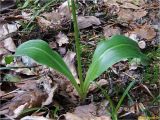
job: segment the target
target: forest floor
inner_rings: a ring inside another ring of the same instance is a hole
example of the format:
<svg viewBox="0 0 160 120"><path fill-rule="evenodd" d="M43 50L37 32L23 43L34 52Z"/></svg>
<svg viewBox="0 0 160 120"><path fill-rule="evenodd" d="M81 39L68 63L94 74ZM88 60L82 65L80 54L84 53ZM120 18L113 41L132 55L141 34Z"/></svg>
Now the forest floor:
<svg viewBox="0 0 160 120"><path fill-rule="evenodd" d="M111 105L107 97L106 92L110 97L112 102L116 106L132 81L135 80L136 82L127 93L120 107L117 112L118 120L148 120L146 119L156 120L160 119L160 49L160 12L159 8L160 2L159 0L83 0L77 1L77 13L78 25L80 33L80 41L82 53L83 75L85 76L92 59L92 56L98 42L102 40L107 39L116 34L124 35L136 41L142 52L150 58L151 62L146 66L141 65L138 59L126 59L114 65L107 71L100 76L89 88L89 92L86 99L82 102L74 88L71 84L69 80L54 70L41 65L30 58L25 56L21 57L16 57L11 63L7 64L6 57L9 55L13 55L17 47L24 42L34 39L41 39L47 42L51 48L59 53L67 64L72 72L75 78L78 78L77 70L74 33L71 10L68 6L68 2L63 0L0 0L1 5L0 14L0 88L0 116L1 120L57 120L109 120L113 119Z"/></svg>

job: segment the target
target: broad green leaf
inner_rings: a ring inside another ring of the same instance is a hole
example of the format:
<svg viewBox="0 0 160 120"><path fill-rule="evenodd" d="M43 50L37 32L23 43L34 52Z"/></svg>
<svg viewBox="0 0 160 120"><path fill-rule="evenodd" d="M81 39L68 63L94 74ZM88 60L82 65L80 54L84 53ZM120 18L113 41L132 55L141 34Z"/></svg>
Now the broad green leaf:
<svg viewBox="0 0 160 120"><path fill-rule="evenodd" d="M77 90L79 92L80 92L79 87L74 78L72 74L67 66L61 57L57 52L53 51L45 41L41 40L37 39L39 40L31 40L26 42L22 44L16 49L15 56L27 56L33 59L39 63L45 65L54 69L66 76L71 82Z"/></svg>
<svg viewBox="0 0 160 120"><path fill-rule="evenodd" d="M98 77L105 71L114 64L124 59L129 58L139 58L143 59L143 62L146 58L145 55L141 53L141 52L136 42L124 36L120 35L116 35L112 37L109 40L105 40L99 43L97 47L93 56L92 62L87 73L86 78L84 83L84 87L83 91L85 91L88 89L90 82L97 78Z"/></svg>

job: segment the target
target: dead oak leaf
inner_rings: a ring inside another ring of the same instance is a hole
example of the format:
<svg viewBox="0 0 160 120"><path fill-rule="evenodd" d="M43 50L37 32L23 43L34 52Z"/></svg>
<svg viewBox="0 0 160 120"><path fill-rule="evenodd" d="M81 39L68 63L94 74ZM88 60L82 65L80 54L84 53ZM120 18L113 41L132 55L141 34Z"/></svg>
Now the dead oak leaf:
<svg viewBox="0 0 160 120"><path fill-rule="evenodd" d="M130 22L141 18L145 16L146 16L147 12L144 10L140 10L134 11L130 9L122 9L124 8L120 9L120 11L118 13L118 18L117 19L121 21L123 21Z"/></svg>
<svg viewBox="0 0 160 120"><path fill-rule="evenodd" d="M50 104L52 101L53 96L56 89L57 89L57 85L52 83L52 80L50 79L46 76L47 77L43 77L35 82L34 85L34 87L32 82L28 83L33 87L30 87L30 90L26 85L29 85L27 84L22 85L24 86L21 86L23 90L15 95L14 98L9 101L0 108L0 112L1 111L7 110L5 112L5 114L7 114L13 118L14 118L18 117L25 107L26 108L38 107ZM26 86L26 90L25 89L25 88Z"/></svg>
<svg viewBox="0 0 160 120"><path fill-rule="evenodd" d="M87 28L93 25L100 25L101 24L100 20L96 17L94 16L78 16L77 19L79 29L82 29Z"/></svg>
<svg viewBox="0 0 160 120"><path fill-rule="evenodd" d="M77 114L69 113L69 112L64 115L66 120L111 120L111 118L107 116L103 116L97 117L96 116L89 118L85 118L75 115Z"/></svg>
<svg viewBox="0 0 160 120"><path fill-rule="evenodd" d="M60 21L62 17L60 14L60 13L53 11L48 13L43 13L42 16L44 16L48 21L56 23L60 23Z"/></svg>
<svg viewBox="0 0 160 120"><path fill-rule="evenodd" d="M68 113L66 114L65 118L66 116L71 118L71 119L70 120L73 118L70 116L74 116L76 118L74 119L73 120L93 120L93 119L96 120L110 120L112 119L108 116L104 116L104 115L98 117L97 114L97 106L95 106L95 105L91 103L92 104L86 105L84 105L76 107L74 113ZM79 119L76 119L77 117Z"/></svg>
<svg viewBox="0 0 160 120"><path fill-rule="evenodd" d="M134 19L135 20L139 19L147 15L148 12L142 9L137 11L136 11L133 13Z"/></svg>
<svg viewBox="0 0 160 120"><path fill-rule="evenodd" d="M103 30L104 36L107 38L113 36L111 35L120 34L121 33L121 29L119 27L115 27L108 25L104 27Z"/></svg>
<svg viewBox="0 0 160 120"><path fill-rule="evenodd" d="M42 17L37 16L36 18L38 25L42 28L40 29L45 30L51 26L51 22Z"/></svg>
<svg viewBox="0 0 160 120"><path fill-rule="evenodd" d="M139 7L131 3L126 2L124 3L119 7L130 9L133 9L138 10L136 9L141 9L141 7Z"/></svg>
<svg viewBox="0 0 160 120"><path fill-rule="evenodd" d="M135 29L133 32L134 33L141 37L142 38L147 39L145 40L151 41L156 35L156 33L154 29L149 25L146 24L140 27Z"/></svg>

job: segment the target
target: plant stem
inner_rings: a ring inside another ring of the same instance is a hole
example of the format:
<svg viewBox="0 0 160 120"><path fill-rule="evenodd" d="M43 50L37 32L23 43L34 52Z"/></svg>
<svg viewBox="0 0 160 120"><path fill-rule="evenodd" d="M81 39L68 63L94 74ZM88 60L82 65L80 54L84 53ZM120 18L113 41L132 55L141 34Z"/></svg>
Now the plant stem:
<svg viewBox="0 0 160 120"><path fill-rule="evenodd" d="M83 83L82 71L81 58L81 51L80 44L80 40L79 36L80 38L79 32L77 20L76 12L76 8L74 0L71 0L72 12L73 20L74 28L74 32L76 47L76 53L78 65L78 74L80 82L81 89L82 89Z"/></svg>

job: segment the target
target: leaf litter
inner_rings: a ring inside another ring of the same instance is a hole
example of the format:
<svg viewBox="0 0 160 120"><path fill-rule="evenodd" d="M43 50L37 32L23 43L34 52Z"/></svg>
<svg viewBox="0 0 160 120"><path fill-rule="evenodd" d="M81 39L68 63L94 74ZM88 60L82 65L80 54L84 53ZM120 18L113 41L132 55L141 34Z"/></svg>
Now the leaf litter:
<svg viewBox="0 0 160 120"><path fill-rule="evenodd" d="M4 18L2 21L11 19L11 21L16 21L16 22L1 24L0 31L6 31L1 33L0 38L7 36L7 38L0 41L0 65L7 67L23 67L28 66L28 68L11 69L9 73L3 70L1 77L4 78L8 74L12 75L13 73L17 76L20 76L18 83L11 83L15 88L16 92L9 88L10 94L6 90L2 89L1 91L2 104L3 112L6 112L6 117L17 118L24 109L38 107L46 107L50 110L41 113L39 110L37 114L27 114L30 116L23 117L20 119L34 119L32 120L41 119L54 119L50 113L56 101L62 107L58 113L59 116L64 115L65 119L70 120L90 120L94 119L99 120L109 120L111 119L106 109L110 109L107 99L103 105L104 99L103 95L100 95L97 86L98 85L109 91L115 103L118 101L119 95L119 89L123 88L129 82L129 78L126 74L139 80L141 80L142 65L141 67L138 60L132 61L129 65L124 61L113 66L109 73L105 73L94 83L90 87L88 101L83 105L79 105L78 102L79 102L77 93L71 84L69 80L55 71L44 66L40 66L29 58L23 57L17 62L18 57L14 62L9 65L5 65L4 59L5 55L14 53L16 46L29 39L41 38L48 42L52 48L60 52L64 57L75 78L78 78L75 61L75 53L70 51L74 51L73 37L72 33L73 33L71 10L68 6L68 1L54 5L51 11L46 11L37 16L34 22L39 26L38 30L41 33L34 36L24 36L20 33L17 32L22 29L17 21L28 22L32 16L32 11L27 12L23 9L19 16L13 16L10 12L6 17L4 13L0 15ZM77 14L80 33L83 36L82 43L87 43L87 45L91 46L89 50L88 47L85 52L89 55L97 42L97 38L95 36L105 37L107 38L115 34L123 34L133 39L138 43L140 48L144 50L148 49L152 42L157 40L157 29L155 29L157 18L157 9L154 5L157 1L131 0L103 0L103 2L97 1L97 4L87 1L83 2L79 1L80 5ZM139 110L149 106L149 101L157 92L158 88L153 90L150 86L144 82L141 86L145 86L135 88L131 90L130 94L133 100L137 101L137 106ZM127 104L125 101L122 109L119 113L120 118L127 119L129 113L133 104ZM133 113L136 118L139 116L144 114L135 108ZM96 14L101 12L105 14L103 17L95 16ZM30 77L37 77L36 76L42 79L38 80L37 79L29 80ZM102 104L102 108L98 111L99 107L93 103ZM52 80L48 79L48 77L41 77L45 74L50 76ZM153 116L157 114L150 109ZM2 78L3 85L1 84L2 88L4 86L4 82ZM9 35L15 32L19 34ZM31 69L30 66L37 66ZM81 7L85 8L81 12ZM137 92L140 88L142 92ZM151 13L153 16L148 17ZM35 33L33 30L30 34ZM111 70L115 69L116 73ZM112 92L115 88L117 91ZM151 24L153 20L155 24ZM61 101L63 97L65 101ZM92 42L95 44L88 44ZM148 9L154 9L152 11Z"/></svg>

